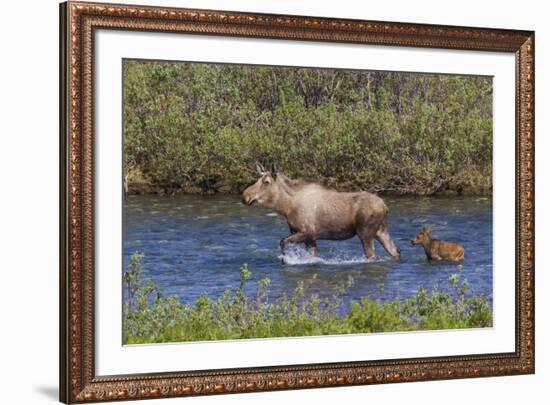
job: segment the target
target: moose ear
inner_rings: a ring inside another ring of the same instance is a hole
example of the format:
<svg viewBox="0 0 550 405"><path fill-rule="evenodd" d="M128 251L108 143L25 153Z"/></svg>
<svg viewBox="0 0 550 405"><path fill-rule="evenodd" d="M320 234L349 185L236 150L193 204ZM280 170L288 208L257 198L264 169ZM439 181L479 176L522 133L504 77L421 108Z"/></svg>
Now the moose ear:
<svg viewBox="0 0 550 405"><path fill-rule="evenodd" d="M259 162L256 162L256 171L257 171L259 175L263 175L264 174L266 170L265 169Z"/></svg>
<svg viewBox="0 0 550 405"><path fill-rule="evenodd" d="M272 163L271 170L271 175L275 180L277 176L277 171L275 163Z"/></svg>

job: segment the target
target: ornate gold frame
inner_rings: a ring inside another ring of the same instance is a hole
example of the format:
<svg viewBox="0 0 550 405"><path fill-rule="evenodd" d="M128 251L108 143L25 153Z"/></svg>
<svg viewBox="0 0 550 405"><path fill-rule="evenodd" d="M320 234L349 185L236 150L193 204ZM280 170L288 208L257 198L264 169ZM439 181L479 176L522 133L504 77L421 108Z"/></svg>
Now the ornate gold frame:
<svg viewBox="0 0 550 405"><path fill-rule="evenodd" d="M524 374L534 373L534 65L534 32L306 17L90 3L68 2L60 5L60 201L60 400L67 403L124 399L133 399L349 385ZM305 365L130 375L97 376L94 369L94 219L93 39L94 30L101 28L144 31L154 31L337 42L510 52L516 55L516 249L516 344L514 352L477 355Z"/></svg>

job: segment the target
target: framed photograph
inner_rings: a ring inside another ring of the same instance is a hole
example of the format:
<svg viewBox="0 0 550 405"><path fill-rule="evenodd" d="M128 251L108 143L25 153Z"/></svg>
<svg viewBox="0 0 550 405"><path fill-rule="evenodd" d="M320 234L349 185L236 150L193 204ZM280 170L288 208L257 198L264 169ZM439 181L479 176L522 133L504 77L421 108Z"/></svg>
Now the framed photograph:
<svg viewBox="0 0 550 405"><path fill-rule="evenodd" d="M69 2L60 5L61 250L60 255L60 400L66 403L167 397L523 374L534 373L534 32L492 29L91 3Z"/></svg>

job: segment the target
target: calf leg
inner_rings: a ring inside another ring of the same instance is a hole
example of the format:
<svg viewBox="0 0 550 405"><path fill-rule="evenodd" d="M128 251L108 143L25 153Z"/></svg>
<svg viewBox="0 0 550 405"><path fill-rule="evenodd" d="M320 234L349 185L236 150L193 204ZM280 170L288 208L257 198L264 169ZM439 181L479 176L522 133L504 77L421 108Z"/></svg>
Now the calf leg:
<svg viewBox="0 0 550 405"><path fill-rule="evenodd" d="M298 232L293 234L292 234L285 238L281 239L280 244L281 252L284 256L286 246L290 243L303 243L310 242L312 241L310 237L306 234L304 233Z"/></svg>

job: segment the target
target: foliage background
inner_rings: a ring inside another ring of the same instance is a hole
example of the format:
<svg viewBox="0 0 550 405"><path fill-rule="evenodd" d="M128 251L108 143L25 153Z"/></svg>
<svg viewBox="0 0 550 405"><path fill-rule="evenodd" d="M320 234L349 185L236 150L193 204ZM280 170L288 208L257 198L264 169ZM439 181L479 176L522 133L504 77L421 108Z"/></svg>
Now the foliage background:
<svg viewBox="0 0 550 405"><path fill-rule="evenodd" d="M192 193L239 192L256 177L251 171L255 160L268 164L274 161L288 176L311 178L343 190L361 189L385 193L428 195L438 193L491 194L492 185L492 78L488 77L327 69L126 60L124 64L124 123L125 169L131 192Z"/></svg>

